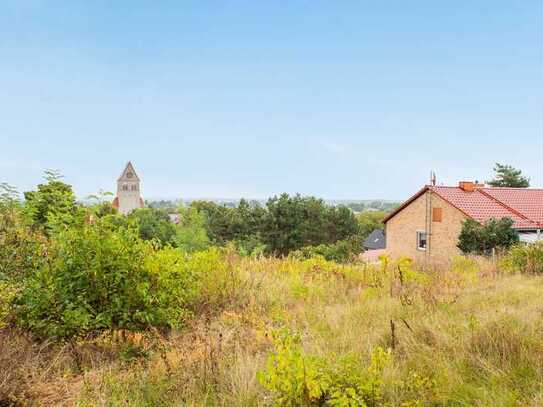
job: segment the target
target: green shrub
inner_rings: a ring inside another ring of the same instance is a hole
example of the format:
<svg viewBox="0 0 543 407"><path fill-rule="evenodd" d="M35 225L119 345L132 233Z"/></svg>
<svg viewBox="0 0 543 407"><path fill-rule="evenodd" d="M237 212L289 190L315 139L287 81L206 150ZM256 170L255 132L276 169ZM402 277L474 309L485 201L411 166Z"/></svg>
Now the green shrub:
<svg viewBox="0 0 543 407"><path fill-rule="evenodd" d="M8 322L8 318L10 315L11 308L11 304L16 294L15 286L14 288L10 283L0 281L0 329L4 328Z"/></svg>
<svg viewBox="0 0 543 407"><path fill-rule="evenodd" d="M52 233L52 230L61 226L71 225L78 221L82 221L84 213L81 208L76 203L76 198L71 186L61 181L62 176L56 171L46 170L44 177L47 182L38 185L36 191L29 191L24 193L25 201L24 209L26 216L34 227L42 230L48 234Z"/></svg>
<svg viewBox="0 0 543 407"><path fill-rule="evenodd" d="M287 406L312 405L349 406L365 406L376 405L381 400L384 387L383 372L391 360L391 355L380 347L375 348L368 364L356 356L348 356L331 360L321 357L306 355L302 349L300 336L291 334L287 329L281 329L273 334L274 344L274 351L269 357L264 371L259 372L258 377L261 384L272 394L275 404Z"/></svg>
<svg viewBox="0 0 543 407"><path fill-rule="evenodd" d="M212 247L206 250L194 253L188 257L187 263L187 267L192 270L196 271L199 278L199 287L198 294L193 300L192 305L194 309L201 310L205 307L207 311L215 311L227 305L234 305L240 300L243 295L245 286L241 275L239 266L237 262L237 257L230 248L223 249Z"/></svg>
<svg viewBox="0 0 543 407"><path fill-rule="evenodd" d="M157 240L162 246L172 243L176 232L175 225L171 222L167 213L163 210L150 208L144 208L135 210L129 214L128 218L137 220L140 237L144 240Z"/></svg>
<svg viewBox="0 0 543 407"><path fill-rule="evenodd" d="M463 223L457 247L465 254L474 254L489 255L495 250L504 250L508 249L515 244L519 242L519 237L517 231L512 227L514 223L511 218L503 218L501 219L489 219L486 223L482 224L472 219L468 219Z"/></svg>
<svg viewBox="0 0 543 407"><path fill-rule="evenodd" d="M0 281L5 279L15 281L20 281L29 274L33 273L36 268L45 260L43 255L46 250L47 241L38 231L34 230L26 225L21 211L19 207L15 207L7 208L0 208Z"/></svg>
<svg viewBox="0 0 543 407"><path fill-rule="evenodd" d="M336 365L332 363L331 365L333 369L331 389L328 404L332 406L342 407L345 406L372 406L379 405L382 399L384 387L383 372L386 366L390 363L391 359L390 353L380 347L376 347L373 351L370 358L369 364L365 364L358 356L350 356L340 359Z"/></svg>
<svg viewBox="0 0 543 407"><path fill-rule="evenodd" d="M354 260L362 251L362 241L357 237L354 236L347 239L339 241L333 244L323 244L316 246L308 246L290 253L290 257L297 259L307 259L318 256L322 256L329 261L334 261L340 263L344 263Z"/></svg>
<svg viewBox="0 0 543 407"><path fill-rule="evenodd" d="M293 406L319 404L324 400L330 389L331 379L325 365L321 359L305 355L302 349L300 336L291 334L288 329L282 329L273 333L274 352L268 358L265 370L258 373L259 382L271 392L276 405Z"/></svg>
<svg viewBox="0 0 543 407"><path fill-rule="evenodd" d="M188 313L187 304L197 293L198 272L188 266L189 262L181 252L171 248L159 250L151 243L140 240L136 229L129 227L112 228L110 223L99 221L92 225L85 225L79 228L69 228L52 236L47 260L25 280L25 286L15 300L15 314L19 325L41 336L64 338L98 333L103 330L122 329L137 331L155 327L171 328L179 326Z"/></svg>
<svg viewBox="0 0 543 407"><path fill-rule="evenodd" d="M543 273L543 242L539 242L531 245L521 244L512 247L502 261L502 264L507 271L521 273L539 274Z"/></svg>
<svg viewBox="0 0 543 407"><path fill-rule="evenodd" d="M187 252L192 252L204 250L210 246L210 240L205 228L205 220L204 215L192 207L180 207L179 212L181 219L180 223L175 227L175 234L172 238L174 245Z"/></svg>
<svg viewBox="0 0 543 407"><path fill-rule="evenodd" d="M238 253L242 256L246 256L257 257L263 255L266 251L266 246L262 242L260 237L257 233L256 235L249 235L241 239L233 241L233 243L236 248Z"/></svg>

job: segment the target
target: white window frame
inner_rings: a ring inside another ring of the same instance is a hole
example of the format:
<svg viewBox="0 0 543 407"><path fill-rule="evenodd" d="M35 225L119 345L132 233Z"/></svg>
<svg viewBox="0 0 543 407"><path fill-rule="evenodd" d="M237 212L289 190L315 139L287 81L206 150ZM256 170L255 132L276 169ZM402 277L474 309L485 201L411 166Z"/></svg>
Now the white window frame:
<svg viewBox="0 0 543 407"><path fill-rule="evenodd" d="M416 233L416 242L417 250L421 251L425 251L427 250L428 242L428 235L426 231L424 230L417 230ZM423 247L421 247L421 236L424 235L425 237L425 246Z"/></svg>

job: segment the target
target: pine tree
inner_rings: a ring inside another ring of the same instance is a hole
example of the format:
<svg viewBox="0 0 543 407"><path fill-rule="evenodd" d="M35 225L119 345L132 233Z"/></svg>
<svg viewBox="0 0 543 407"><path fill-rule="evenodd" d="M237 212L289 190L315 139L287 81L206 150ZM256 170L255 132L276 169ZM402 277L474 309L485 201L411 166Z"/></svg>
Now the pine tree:
<svg viewBox="0 0 543 407"><path fill-rule="evenodd" d="M495 175L493 180L487 182L487 184L493 187L509 187L526 188L530 186L529 178L523 176L521 171L509 165L504 165L496 162L494 169Z"/></svg>

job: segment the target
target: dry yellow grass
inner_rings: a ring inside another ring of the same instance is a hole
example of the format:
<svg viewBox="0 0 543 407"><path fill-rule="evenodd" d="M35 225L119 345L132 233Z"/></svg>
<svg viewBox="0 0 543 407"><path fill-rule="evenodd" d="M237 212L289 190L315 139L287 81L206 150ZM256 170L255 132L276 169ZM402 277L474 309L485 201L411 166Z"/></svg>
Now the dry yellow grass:
<svg viewBox="0 0 543 407"><path fill-rule="evenodd" d="M385 387L382 402L391 405L541 405L543 398L543 279L532 276L499 274L495 264L456 259L452 264L423 272L406 264L370 268L362 264L342 266L320 260L298 261L287 259L246 259L233 256L227 259L226 278L218 278L224 285L215 287L211 276L206 300L189 327L166 338L163 343L151 345L147 340L130 336L123 342L104 337L92 342L81 342L76 345L76 357L69 346L33 343L19 334L4 330L0 337L0 394L2 398L40 405L127 405L189 405L255 406L273 404L271 397L257 381L256 373L264 368L266 358L272 347L269 332L283 325L300 334L306 354L322 357L332 364L339 355L369 355L376 346L392 347L392 362L384 372ZM397 385L411 375L429 378L431 385L414 388ZM232 301L224 301L219 292L227 292ZM395 329L392 339L391 320Z"/></svg>

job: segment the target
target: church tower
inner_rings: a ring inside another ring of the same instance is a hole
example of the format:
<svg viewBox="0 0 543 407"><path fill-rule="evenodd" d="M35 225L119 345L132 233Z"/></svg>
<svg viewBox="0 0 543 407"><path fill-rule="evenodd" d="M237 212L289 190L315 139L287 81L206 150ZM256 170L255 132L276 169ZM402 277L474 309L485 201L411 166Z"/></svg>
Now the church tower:
<svg viewBox="0 0 543 407"><path fill-rule="evenodd" d="M119 213L126 215L135 209L144 208L144 203L140 193L140 181L131 162L129 161L117 182L117 195L113 202L113 206L118 209Z"/></svg>

